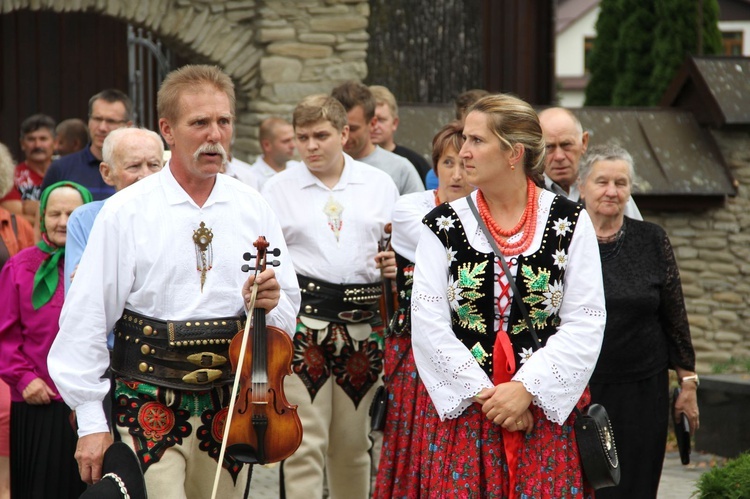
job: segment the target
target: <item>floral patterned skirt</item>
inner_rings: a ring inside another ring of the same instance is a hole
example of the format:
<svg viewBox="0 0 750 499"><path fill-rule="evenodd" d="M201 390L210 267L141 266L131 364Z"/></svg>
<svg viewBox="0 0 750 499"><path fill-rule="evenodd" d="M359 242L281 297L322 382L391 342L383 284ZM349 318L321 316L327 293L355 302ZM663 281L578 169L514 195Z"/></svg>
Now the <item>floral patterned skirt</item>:
<svg viewBox="0 0 750 499"><path fill-rule="evenodd" d="M426 410L422 424L421 458L422 470L420 497L529 499L594 498L593 491L584 481L573 426L574 414L562 425L550 422L539 407L531 405L535 423L534 431L528 435L522 432L507 432L487 419L478 404L472 404L459 418L440 421L432 403L425 405ZM512 456L507 456L505 447L513 439L519 439ZM589 399L588 389L579 403L579 407L585 406Z"/></svg>
<svg viewBox="0 0 750 499"><path fill-rule="evenodd" d="M420 429L423 412L418 410L418 396L429 398L425 389L418 376L411 348L411 337L407 334L402 336L392 336L386 339L384 368L387 388L389 393L388 404L381 455L373 497L377 499L404 498L419 498L420 467L419 454L419 442L422 436Z"/></svg>

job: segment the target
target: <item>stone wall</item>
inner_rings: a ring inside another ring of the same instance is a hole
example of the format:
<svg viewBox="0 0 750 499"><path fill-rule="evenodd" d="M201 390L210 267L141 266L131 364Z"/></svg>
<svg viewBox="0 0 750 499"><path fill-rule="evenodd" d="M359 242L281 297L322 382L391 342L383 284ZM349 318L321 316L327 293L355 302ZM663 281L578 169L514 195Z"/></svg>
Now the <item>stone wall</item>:
<svg viewBox="0 0 750 499"><path fill-rule="evenodd" d="M665 227L672 243L680 271L699 372L709 373L714 365L728 362L732 358L750 358L750 142L747 131L729 132L714 132L714 136L728 164L732 175L738 182L738 195L727 199L724 207L700 212L644 212L645 219Z"/></svg>
<svg viewBox="0 0 750 499"><path fill-rule="evenodd" d="M301 98L313 93L328 93L336 85L348 79L363 80L367 73L365 60L369 37L366 31L369 13L368 0L0 0L0 14L22 9L62 12L97 12L152 31L168 46L178 51L197 63L218 64L233 78L237 88L237 126L234 153L241 159L251 159L260 152L257 139L259 122L272 114L290 118L294 107Z"/></svg>

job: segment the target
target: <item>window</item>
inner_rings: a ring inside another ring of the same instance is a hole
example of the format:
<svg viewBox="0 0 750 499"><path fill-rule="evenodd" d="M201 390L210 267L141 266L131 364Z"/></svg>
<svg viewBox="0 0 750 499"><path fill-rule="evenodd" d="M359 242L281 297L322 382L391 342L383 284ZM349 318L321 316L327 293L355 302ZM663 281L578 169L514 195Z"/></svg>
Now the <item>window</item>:
<svg viewBox="0 0 750 499"><path fill-rule="evenodd" d="M584 70L585 74L590 74L590 59L591 53L594 47L595 37L585 37L584 42Z"/></svg>
<svg viewBox="0 0 750 499"><path fill-rule="evenodd" d="M726 32L722 32L723 55L732 56L742 56L743 42L743 31L728 31Z"/></svg>

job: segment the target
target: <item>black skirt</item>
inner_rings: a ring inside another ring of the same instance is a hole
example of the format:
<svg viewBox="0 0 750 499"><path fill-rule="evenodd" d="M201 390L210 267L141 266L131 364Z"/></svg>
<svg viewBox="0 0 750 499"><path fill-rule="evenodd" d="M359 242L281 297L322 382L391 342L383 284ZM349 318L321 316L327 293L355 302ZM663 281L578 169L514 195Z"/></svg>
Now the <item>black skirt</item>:
<svg viewBox="0 0 750 499"><path fill-rule="evenodd" d="M619 486L597 490L596 499L643 499L656 498L665 455L668 428L669 406L668 371L664 370L651 377L637 382L621 383L590 383L592 403L598 403L604 406L611 420L617 450L621 466L621 480Z"/></svg>
<svg viewBox="0 0 750 499"><path fill-rule="evenodd" d="M70 409L63 402L53 402L47 405L32 405L22 402L12 402L10 428L11 498L16 499L78 498L86 488L86 484L81 481L74 455L78 437L69 422Z"/></svg>

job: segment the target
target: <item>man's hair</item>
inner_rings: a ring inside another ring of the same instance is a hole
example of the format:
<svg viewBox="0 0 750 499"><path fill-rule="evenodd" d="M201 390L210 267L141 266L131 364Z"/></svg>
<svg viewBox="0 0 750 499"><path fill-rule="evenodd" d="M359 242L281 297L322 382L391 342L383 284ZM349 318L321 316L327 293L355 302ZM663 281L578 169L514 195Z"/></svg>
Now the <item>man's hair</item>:
<svg viewBox="0 0 750 499"><path fill-rule="evenodd" d="M260 123L259 130L259 141L268 140L272 140L275 138L276 132L277 127L284 125L290 125L289 122L282 118L278 117L270 117L265 119Z"/></svg>
<svg viewBox="0 0 750 499"><path fill-rule="evenodd" d="M102 150L102 161L114 167L117 160L116 152L119 143L129 135L136 134L152 138L159 144L160 153L159 156L161 160L164 155L164 145L160 136L153 131L143 128L126 127L113 130L108 134L103 143Z"/></svg>
<svg viewBox="0 0 750 499"><path fill-rule="evenodd" d="M479 112L487 115L487 125L491 132L499 139L504 150L510 150L517 144L522 144L525 150L524 157L524 173L538 184L542 181L542 175L544 168L545 143L538 117L533 108L526 102L516 97L506 94L492 94L481 99L468 108L467 112Z"/></svg>
<svg viewBox="0 0 750 499"><path fill-rule="evenodd" d="M229 100L231 114L234 116L236 102L234 85L230 77L217 66L205 65L187 65L169 73L162 83L157 95L157 116L173 123L177 119L180 111L180 98L182 94L197 91L201 85L208 85L226 94Z"/></svg>
<svg viewBox="0 0 750 499"><path fill-rule="evenodd" d="M391 93L389 89L384 86L378 85L371 85L369 88L376 102L376 106L386 104L390 109L391 113L394 118L398 118L398 107L395 96Z"/></svg>
<svg viewBox="0 0 750 499"><path fill-rule="evenodd" d="M347 113L357 106L362 106L364 113L365 120L369 122L374 118L376 105L374 96L368 87L361 83L353 81L348 81L332 89L331 95L343 105Z"/></svg>
<svg viewBox="0 0 750 499"><path fill-rule="evenodd" d="M489 95L489 92L483 89L470 89L458 95L455 100L455 111L457 120L462 120L467 113L467 109L473 104L483 97Z"/></svg>
<svg viewBox="0 0 750 499"><path fill-rule="evenodd" d="M433 170L437 175L437 169L440 158L444 153L447 148L451 146L455 148L456 152L460 151L464 141L462 134L463 132L463 122L456 120L447 124L440 129L434 137L432 143L432 156Z"/></svg>
<svg viewBox="0 0 750 499"><path fill-rule="evenodd" d="M0 143L0 197L4 197L14 186L14 178L15 162L9 150L4 144Z"/></svg>
<svg viewBox="0 0 750 499"><path fill-rule="evenodd" d="M57 137L64 137L73 140L78 140L82 147L89 142L89 133L85 122L77 118L65 119L57 125L56 130Z"/></svg>
<svg viewBox="0 0 750 499"><path fill-rule="evenodd" d="M633 159L630 153L619 145L613 144L605 144L591 147L586 153L582 159L579 166L579 174L578 179L581 184L585 183L593 168L594 164L600 161L616 161L620 160L625 162L628 166L628 173L631 186L634 181L634 166Z"/></svg>
<svg viewBox="0 0 750 499"><path fill-rule="evenodd" d="M322 121L329 121L337 131L341 132L347 124L347 115L343 105L334 97L323 94L318 94L306 97L297 105L293 113L293 126L295 130L299 127L303 127L315 124Z"/></svg>
<svg viewBox="0 0 750 499"><path fill-rule="evenodd" d="M125 108L125 115L123 119L126 121L131 121L133 112L133 103L129 96L123 92L117 89L106 89L90 97L88 104L88 114L90 118L93 112L93 105L95 101L100 100L111 103L121 102Z"/></svg>
<svg viewBox="0 0 750 499"><path fill-rule="evenodd" d="M20 130L20 138L23 139L25 135L35 132L41 129L48 129L53 137L55 136L55 121L50 116L43 114L35 114L28 117L21 123Z"/></svg>

